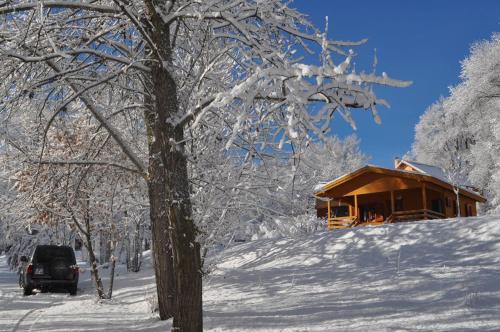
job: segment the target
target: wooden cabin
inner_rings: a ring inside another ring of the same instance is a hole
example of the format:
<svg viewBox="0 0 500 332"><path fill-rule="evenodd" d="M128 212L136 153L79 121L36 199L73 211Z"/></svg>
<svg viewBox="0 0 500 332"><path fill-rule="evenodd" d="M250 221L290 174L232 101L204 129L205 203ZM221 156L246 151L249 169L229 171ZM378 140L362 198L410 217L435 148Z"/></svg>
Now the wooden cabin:
<svg viewBox="0 0 500 332"><path fill-rule="evenodd" d="M414 162L396 159L394 169L380 167L368 165L325 184L320 187L315 194L317 215L328 220L328 229L342 228L427 219L455 218L458 214L458 205L460 206L460 216L477 216L477 203L487 201L482 196L476 193L471 189L464 186L459 188L459 205L452 185L446 179L445 173L438 167Z"/></svg>

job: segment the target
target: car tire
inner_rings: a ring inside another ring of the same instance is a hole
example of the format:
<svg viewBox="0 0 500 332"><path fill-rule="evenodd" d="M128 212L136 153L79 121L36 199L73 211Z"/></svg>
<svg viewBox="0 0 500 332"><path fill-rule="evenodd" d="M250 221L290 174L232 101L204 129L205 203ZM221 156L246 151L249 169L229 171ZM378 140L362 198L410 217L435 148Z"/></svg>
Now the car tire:
<svg viewBox="0 0 500 332"><path fill-rule="evenodd" d="M32 295L32 288L30 287L23 287L23 292L24 296L27 296Z"/></svg>
<svg viewBox="0 0 500 332"><path fill-rule="evenodd" d="M76 287L72 287L68 289L69 292L71 296L73 296L77 295L77 287L75 286Z"/></svg>

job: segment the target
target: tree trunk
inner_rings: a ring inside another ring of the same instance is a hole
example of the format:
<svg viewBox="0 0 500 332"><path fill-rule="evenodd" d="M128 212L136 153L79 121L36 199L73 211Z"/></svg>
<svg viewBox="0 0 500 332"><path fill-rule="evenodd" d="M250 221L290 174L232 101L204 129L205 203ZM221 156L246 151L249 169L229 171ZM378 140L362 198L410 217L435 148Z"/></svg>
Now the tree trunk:
<svg viewBox="0 0 500 332"><path fill-rule="evenodd" d="M154 113L149 114L149 122L153 131L153 137L150 143L149 188L149 195L151 210L152 233L155 264L160 267L157 271L157 276L159 304L167 293L167 305L169 309L173 306L170 289L175 285L175 306L173 327L180 331L202 331L201 281L200 247L196 240L197 231L192 218L186 158L181 147L174 143L183 141L183 128L175 128L166 121L167 114L171 114L177 107L175 84L163 68L155 68L153 76L154 90L156 98ZM175 280L168 275L163 275L158 272L169 269L173 258Z"/></svg>
<svg viewBox="0 0 500 332"><path fill-rule="evenodd" d="M158 300L158 308L161 321L165 320L174 316L175 308L175 280L173 263L172 248L168 231L169 225L166 204L166 188L165 183L166 171L160 157L161 151L160 143L153 134L155 123L155 113L148 109L145 113L146 125L148 130L149 164L148 190L150 206L151 231L152 241L152 253L155 271Z"/></svg>
<svg viewBox="0 0 500 332"><path fill-rule="evenodd" d="M85 236L84 244L87 249L89 258L89 262L91 266L91 275L94 280L98 297L101 299L105 299L104 289L101 278L100 279L99 272L97 266L97 262L92 244L92 240L90 234L90 227L86 221L86 232Z"/></svg>
<svg viewBox="0 0 500 332"><path fill-rule="evenodd" d="M91 268L91 275L94 280L98 297L101 299L105 299L104 289L102 281L99 275L95 253L92 243L90 222L91 220L89 203L88 196L85 202L84 225L85 223L85 231L83 235L84 237L84 245L88 252L89 261Z"/></svg>
<svg viewBox="0 0 500 332"><path fill-rule="evenodd" d="M114 282L116 263L116 258L115 254L117 241L116 236L116 230L112 224L112 230L110 233L110 240L109 244L110 252L110 257L109 261L111 266L110 271L110 280L107 295L107 299L111 299L112 297L113 292Z"/></svg>
<svg viewBox="0 0 500 332"><path fill-rule="evenodd" d="M134 247L133 256L133 272L139 272L141 267L141 261L142 245L141 247L142 242L142 238L140 230L141 226L142 225L138 222L135 224L136 228L134 235Z"/></svg>
<svg viewBox="0 0 500 332"><path fill-rule="evenodd" d="M111 299L114 285L114 281L116 262L116 257L113 255L111 255L110 260L111 267L110 272L110 281L107 295L107 299Z"/></svg>
<svg viewBox="0 0 500 332"><path fill-rule="evenodd" d="M456 196L457 212L457 218L460 218L461 216L460 203L460 199L459 190L458 186L454 189Z"/></svg>
<svg viewBox="0 0 500 332"><path fill-rule="evenodd" d="M164 250L154 255L160 265L172 258L175 276L175 307L173 323L173 330L186 332L197 331L202 331L202 283L200 249L200 245L196 242L197 230L192 218L192 208L190 198L186 155L184 153L184 129L178 126L174 126L170 120L178 114L177 88L175 80L169 70L173 70L171 64L170 27L165 25L154 9L152 2L149 10L153 28L149 33L156 48L153 52L155 59L150 63L152 82L152 94L154 98L151 108L148 112L147 120L152 136L149 146L149 197L151 206L153 239L158 243L154 246L155 250ZM168 243L166 229L171 246L165 247ZM166 251L171 247L171 255ZM158 292L159 300L162 294Z"/></svg>

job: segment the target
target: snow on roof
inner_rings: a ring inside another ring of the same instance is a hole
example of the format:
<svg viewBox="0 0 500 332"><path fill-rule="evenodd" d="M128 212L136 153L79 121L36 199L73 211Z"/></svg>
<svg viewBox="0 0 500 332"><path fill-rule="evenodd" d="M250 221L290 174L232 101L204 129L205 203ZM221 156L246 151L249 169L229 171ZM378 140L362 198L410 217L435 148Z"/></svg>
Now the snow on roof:
<svg viewBox="0 0 500 332"><path fill-rule="evenodd" d="M444 170L439 167L408 160L401 160L400 163L404 163L412 167L416 170L424 174L426 174L437 178L443 181L448 182L449 182L449 180Z"/></svg>
<svg viewBox="0 0 500 332"><path fill-rule="evenodd" d="M450 184L450 180L445 171L440 167L422 163L414 161L408 160L401 160L399 164L403 163L412 167L418 171L424 174L432 176L441 180ZM468 187L473 187L467 179L460 179L459 184L462 189L466 189Z"/></svg>
<svg viewBox="0 0 500 332"><path fill-rule="evenodd" d="M314 191L315 192L320 191L322 187L326 185L329 182L321 182L317 184L316 184L313 189Z"/></svg>

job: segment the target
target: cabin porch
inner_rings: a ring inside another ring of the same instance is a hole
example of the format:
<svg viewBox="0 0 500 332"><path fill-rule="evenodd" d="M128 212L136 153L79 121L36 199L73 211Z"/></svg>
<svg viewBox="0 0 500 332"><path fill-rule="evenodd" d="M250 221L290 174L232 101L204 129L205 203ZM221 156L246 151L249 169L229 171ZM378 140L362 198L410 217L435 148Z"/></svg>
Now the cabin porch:
<svg viewBox="0 0 500 332"><path fill-rule="evenodd" d="M445 202L449 203L442 191L429 189L424 182L420 188L415 188L382 192L362 194L356 194L348 196L338 197L331 197L326 201L327 211L328 229L346 228L359 226L378 225L389 223L428 219L439 219L446 218L446 211Z"/></svg>

